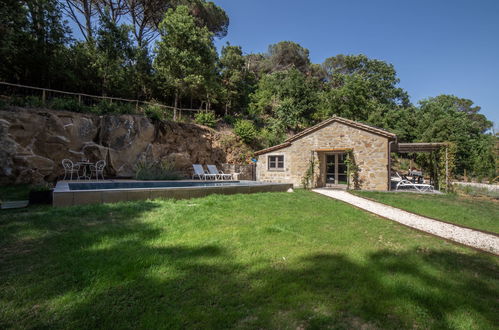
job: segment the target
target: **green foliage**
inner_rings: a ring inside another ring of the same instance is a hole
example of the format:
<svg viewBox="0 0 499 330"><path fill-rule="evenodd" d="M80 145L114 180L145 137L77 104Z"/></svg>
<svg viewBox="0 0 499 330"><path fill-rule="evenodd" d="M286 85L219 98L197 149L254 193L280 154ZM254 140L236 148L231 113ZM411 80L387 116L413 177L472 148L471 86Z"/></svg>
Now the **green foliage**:
<svg viewBox="0 0 499 330"><path fill-rule="evenodd" d="M247 69L241 46L232 46L228 45L222 48L220 63L220 76L222 87L222 96L225 106L225 114L233 113L236 109L239 113L243 113L246 111L249 100L249 95L252 91L255 83L255 76Z"/></svg>
<svg viewBox="0 0 499 330"><path fill-rule="evenodd" d="M153 119L154 120L167 120L172 118L171 111L168 110L164 107L162 107L156 104L147 104L143 109L144 114L149 118Z"/></svg>
<svg viewBox="0 0 499 330"><path fill-rule="evenodd" d="M225 11L210 1L200 0L178 0L180 1L169 2L168 4L173 7L181 5L188 6L191 14L196 20L197 25L201 27L205 27L216 36L220 38L225 37L228 31L229 18Z"/></svg>
<svg viewBox="0 0 499 330"><path fill-rule="evenodd" d="M265 147L280 143L289 135L335 115L381 127L395 133L401 142L453 142L456 146L456 174L467 173L474 176L497 177L494 153L494 137L487 133L493 125L470 100L450 95L442 95L424 100L414 107L410 102L407 92L400 87L396 71L392 64L362 55L338 55L327 58L322 64L311 63L308 49L292 41L283 41L270 45L266 53L245 55L241 47L228 44L222 48L219 60L212 38L227 34L229 19L226 13L212 2L201 0L157 1L122 1L118 7L114 2L92 1L88 2L74 1L41 0L25 1L4 0L0 8L0 80L41 87L98 95L144 100L156 99L159 103L173 105L177 108L202 108L213 111L216 115L251 119L258 128L258 137L244 137L255 146ZM70 99L49 99L44 105L38 97L13 97L2 106L42 107L100 114L135 113L134 105L104 101L92 107L81 105ZM146 107L143 112L152 119L170 119L172 113ZM72 40L65 17L73 20L86 40ZM210 115L199 115L198 122L213 127L216 120ZM426 166L436 161L428 155L419 155L417 160ZM71 8L82 15L71 16ZM231 117L225 121L236 124ZM62 4L67 15L63 17ZM156 39L155 46L148 44Z"/></svg>
<svg viewBox="0 0 499 330"><path fill-rule="evenodd" d="M62 110L76 112L90 112L90 108L86 106L79 103L78 99L74 98L55 98L50 101L49 107L56 110Z"/></svg>
<svg viewBox="0 0 499 330"><path fill-rule="evenodd" d="M195 122L201 125L207 126L213 128L216 126L216 117L214 112L204 112L200 111L195 114Z"/></svg>
<svg viewBox="0 0 499 330"><path fill-rule="evenodd" d="M61 5L57 0L43 0L23 1L5 0L0 7L0 57L2 64L0 68L0 81L29 81L33 84L38 86L64 77L65 59L64 55L65 45L68 41L69 29L63 20Z"/></svg>
<svg viewBox="0 0 499 330"><path fill-rule="evenodd" d="M134 51L130 35L130 27L125 25L117 25L112 19L107 9L102 17L101 15L101 23L97 35L95 46L93 57L93 66L96 70L101 83L103 96L115 90L125 90L129 85L128 76L128 72L130 64L130 60L134 57Z"/></svg>
<svg viewBox="0 0 499 330"><path fill-rule="evenodd" d="M49 191L53 189L53 187L52 185L47 183L42 183L44 184L39 184L30 186L30 191Z"/></svg>
<svg viewBox="0 0 499 330"><path fill-rule="evenodd" d="M261 129L259 133L259 141L261 148L265 148L279 144L283 142L286 138L286 130L275 121L274 122Z"/></svg>
<svg viewBox="0 0 499 330"><path fill-rule="evenodd" d="M446 147L442 147L438 152L438 157L437 155L438 163L437 165L438 169L438 176L437 181L439 185L439 189L449 192L452 191L452 185L451 183L455 173L456 161L455 163L457 147L454 143L450 142L446 144Z"/></svg>
<svg viewBox="0 0 499 330"><path fill-rule="evenodd" d="M252 143L257 138L258 134L258 132L253 122L249 120L245 120L241 119L237 120L234 126L234 133L242 139L242 141L248 144Z"/></svg>
<svg viewBox="0 0 499 330"><path fill-rule="evenodd" d="M491 198L497 200L499 200L499 191L497 190L490 190L485 187L481 187L469 185L466 185L454 184L452 188L454 189L451 189L461 195L469 196L474 197L482 197ZM499 233L499 228L495 228L495 232ZM491 219L495 218L492 215Z"/></svg>
<svg viewBox="0 0 499 330"><path fill-rule="evenodd" d="M471 156L473 160L472 165L472 173L486 177L493 178L497 176L497 170L495 165L497 156L494 155L494 149L497 138L491 135L479 135L475 141L474 148L472 152Z"/></svg>
<svg viewBox="0 0 499 330"><path fill-rule="evenodd" d="M283 41L270 45L268 49L268 72L273 72L287 70L293 68L305 74L309 72L310 65L311 65L309 57L309 50L292 41Z"/></svg>
<svg viewBox="0 0 499 330"><path fill-rule="evenodd" d="M224 134L220 140L221 145L228 150L230 148L235 161L241 164L250 164L253 156L254 152L250 146L233 134Z"/></svg>
<svg viewBox="0 0 499 330"><path fill-rule="evenodd" d="M131 114L135 113L135 106L129 103L124 103L103 99L91 108L91 112L97 114L101 115L112 114Z"/></svg>
<svg viewBox="0 0 499 330"><path fill-rule="evenodd" d="M135 167L135 178L138 180L178 180L182 179L182 178L175 169L174 164L170 162L165 160L155 161L149 162L144 160L137 163Z"/></svg>
<svg viewBox="0 0 499 330"><path fill-rule="evenodd" d="M155 51L156 55L154 62L154 66L158 74L159 79L167 86L171 86L175 91L175 103L177 103L179 96L185 93L193 94L194 92L206 95L212 87L216 78L216 66L217 54L213 42L211 32L205 27L201 27L197 26L195 19L190 15L189 10L186 6L178 6L175 10L169 9L160 25L161 40L157 42Z"/></svg>
<svg viewBox="0 0 499 330"><path fill-rule="evenodd" d="M263 76L258 83L257 89L250 97L251 101L249 109L251 115L262 118L264 122L269 122L269 118L275 118L279 125L287 129L291 129L295 130L306 127L311 124L311 119L316 107L317 98L316 89L318 82L314 79L306 76L295 68L290 70L277 72Z"/></svg>
<svg viewBox="0 0 499 330"><path fill-rule="evenodd" d="M42 97L32 96L12 96L8 101L9 104L15 106L33 108L40 108L45 107L45 106L41 98Z"/></svg>
<svg viewBox="0 0 499 330"><path fill-rule="evenodd" d="M328 87L321 94L319 108L317 116L321 119L327 118L334 114L357 121L366 121L372 124L389 128L378 120L385 117L390 110L398 110L406 108L410 105L407 93L396 85L399 83L394 66L383 61L370 59L364 55L339 55L325 59L323 66L326 72Z"/></svg>
<svg viewBox="0 0 499 330"><path fill-rule="evenodd" d="M234 125L237 120L238 119L234 116L230 115L226 115L223 117L223 121L226 123L230 125Z"/></svg>
<svg viewBox="0 0 499 330"><path fill-rule="evenodd" d="M483 135L482 130L482 119L478 123L474 120L478 117L468 115L471 112L476 115L469 102L452 95L441 95L436 97L427 99L420 102L420 107L416 110L415 115L418 121L415 121L417 141L432 142L438 142L447 141L455 143L456 147L456 173L463 173L465 169L469 174L476 170L485 175L488 171L492 172L495 167L492 151L492 140ZM421 155L417 159L427 158L428 156ZM463 108L463 103L468 106Z"/></svg>
<svg viewBox="0 0 499 330"><path fill-rule="evenodd" d="M357 189L356 190L360 189L360 184L359 173L360 167L356 164L354 155L353 150L351 150L351 149L347 151L345 160L345 164L347 168L347 188L349 189L351 188L352 180L353 178L353 189Z"/></svg>
<svg viewBox="0 0 499 330"><path fill-rule="evenodd" d="M314 172L317 165L318 164L312 155L308 163L308 166L301 180L302 186L306 190L314 188Z"/></svg>

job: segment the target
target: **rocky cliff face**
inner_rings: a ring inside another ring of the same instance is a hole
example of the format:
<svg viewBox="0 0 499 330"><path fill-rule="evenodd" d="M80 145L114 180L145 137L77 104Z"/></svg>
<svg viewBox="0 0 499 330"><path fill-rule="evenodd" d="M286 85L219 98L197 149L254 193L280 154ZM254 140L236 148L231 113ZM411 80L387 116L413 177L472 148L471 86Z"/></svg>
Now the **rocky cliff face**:
<svg viewBox="0 0 499 330"><path fill-rule="evenodd" d="M45 181L53 181L64 173L61 163L62 159L66 158L76 161L87 159L93 162L102 159L107 161L106 175L113 177L133 177L136 162L143 160L148 161L166 159L174 163L177 169L190 174L191 163L211 163L219 165L228 161L232 157L227 155L219 133L204 126L171 122L154 122L142 116L130 115L118 115L100 116L60 111L33 109L10 108L5 110L0 110L0 183L37 183Z"/></svg>

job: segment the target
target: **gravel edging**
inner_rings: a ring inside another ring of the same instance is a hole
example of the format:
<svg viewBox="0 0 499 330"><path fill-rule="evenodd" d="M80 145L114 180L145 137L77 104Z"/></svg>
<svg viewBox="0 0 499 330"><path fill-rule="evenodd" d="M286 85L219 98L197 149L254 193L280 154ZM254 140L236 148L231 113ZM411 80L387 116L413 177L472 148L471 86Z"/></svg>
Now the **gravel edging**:
<svg viewBox="0 0 499 330"><path fill-rule="evenodd" d="M458 226L448 223L425 217L377 202L353 195L345 191L322 189L313 189L314 192L342 201L372 213L415 229L455 242L478 249L497 255L499 255L499 237L482 232Z"/></svg>

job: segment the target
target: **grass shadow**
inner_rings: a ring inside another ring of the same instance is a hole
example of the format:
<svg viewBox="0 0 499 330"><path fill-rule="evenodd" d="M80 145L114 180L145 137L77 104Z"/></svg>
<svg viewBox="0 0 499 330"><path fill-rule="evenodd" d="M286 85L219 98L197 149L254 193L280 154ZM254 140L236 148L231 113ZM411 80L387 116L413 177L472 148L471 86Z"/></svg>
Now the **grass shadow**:
<svg viewBox="0 0 499 330"><path fill-rule="evenodd" d="M209 231L202 244L194 240L192 231L178 232L175 240L169 238L182 224L183 219L160 223L156 219L178 216L178 212L194 214L201 203L215 203L216 198L181 203L180 211L167 212L177 203L152 201L29 211L1 219L0 296L0 327L59 328L252 328L409 328L488 328L497 324L498 296L497 264L491 261L492 257L478 253L467 254L445 249L383 249L359 255L334 252L310 252L296 258L277 260L265 257L264 251L271 250L272 246L261 246L255 250L258 255L250 258L226 241L216 241L216 231ZM286 239L279 233L268 233L278 239ZM165 212L155 213L160 205Z"/></svg>

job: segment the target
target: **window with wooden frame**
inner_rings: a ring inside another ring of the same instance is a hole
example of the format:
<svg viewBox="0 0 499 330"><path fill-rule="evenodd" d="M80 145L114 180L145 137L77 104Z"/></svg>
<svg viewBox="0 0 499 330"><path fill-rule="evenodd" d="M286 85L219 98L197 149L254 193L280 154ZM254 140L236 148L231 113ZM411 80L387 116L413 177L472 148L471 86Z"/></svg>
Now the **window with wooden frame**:
<svg viewBox="0 0 499 330"><path fill-rule="evenodd" d="M272 155L268 156L268 170L284 171L284 156L282 155Z"/></svg>

